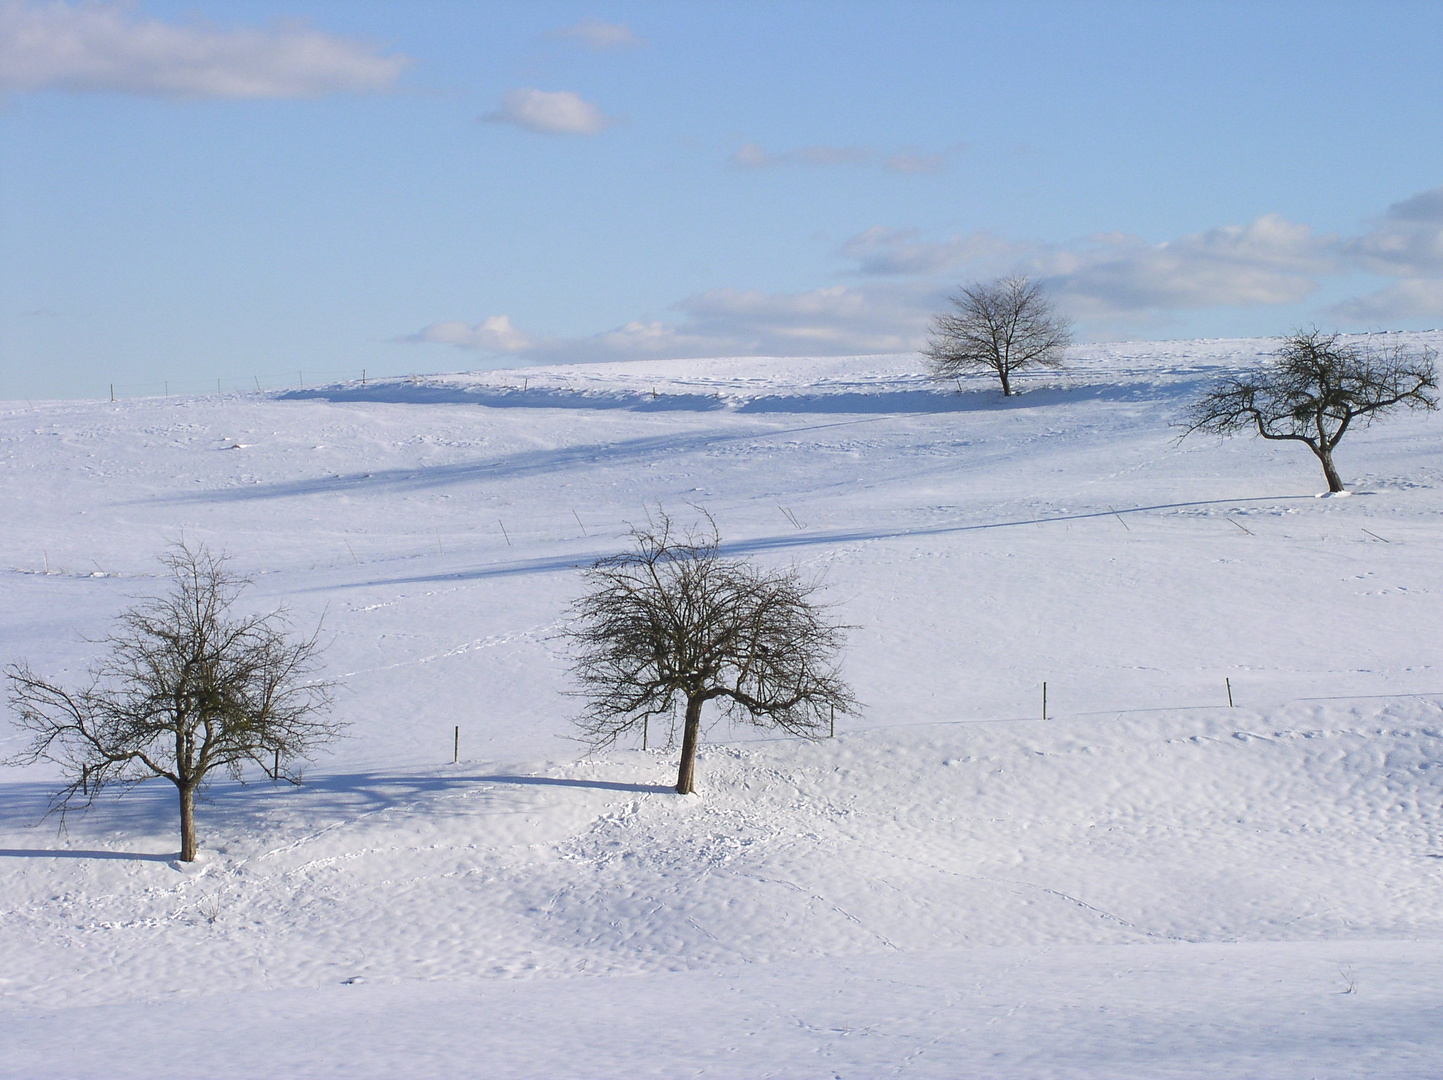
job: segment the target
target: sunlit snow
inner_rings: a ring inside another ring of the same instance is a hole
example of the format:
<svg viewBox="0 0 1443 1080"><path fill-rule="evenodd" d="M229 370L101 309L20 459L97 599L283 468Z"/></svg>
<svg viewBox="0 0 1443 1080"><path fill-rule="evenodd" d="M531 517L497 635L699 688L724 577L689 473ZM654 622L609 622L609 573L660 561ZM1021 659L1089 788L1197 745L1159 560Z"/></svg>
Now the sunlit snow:
<svg viewBox="0 0 1443 1080"><path fill-rule="evenodd" d="M179 537L231 552L258 609L285 604L300 628L321 623L349 737L311 765L302 788L216 783L198 810L201 861L178 864L173 788L153 784L57 825L40 819L55 772L48 765L0 771L0 1076L1426 1077L1443 1057L1443 603L1443 420L1406 414L1348 434L1336 456L1353 497L1322 500L1323 474L1304 447L1178 436L1181 410L1211 376L1255 362L1273 342L1230 340L1075 347L1068 370L1029 378L1008 401L983 380L935 387L912 356L645 362L392 379L279 394L0 405L0 659L78 681L116 613L164 583L155 555ZM677 797L669 733L598 755L571 740L564 616L588 561L624 549L626 529L660 507L680 521L711 512L729 551L816 574L851 636L844 669L866 708L819 743L716 724L705 734L695 797ZM0 757L20 750L20 735L0 725ZM1443 333L1402 337L1443 347Z"/></svg>

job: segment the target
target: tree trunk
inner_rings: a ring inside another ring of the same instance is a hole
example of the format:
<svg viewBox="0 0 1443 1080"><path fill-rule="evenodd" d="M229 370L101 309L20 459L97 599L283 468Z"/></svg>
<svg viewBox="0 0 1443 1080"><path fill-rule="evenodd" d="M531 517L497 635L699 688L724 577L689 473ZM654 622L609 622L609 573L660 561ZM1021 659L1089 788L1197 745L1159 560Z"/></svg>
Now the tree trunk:
<svg viewBox="0 0 1443 1080"><path fill-rule="evenodd" d="M1319 449L1314 451L1321 462L1331 493L1337 493L1345 490L1343 482L1334 464L1330 449Z"/></svg>
<svg viewBox="0 0 1443 1080"><path fill-rule="evenodd" d="M998 369L1004 396L1011 396L1012 393L1010 387L1009 373L1005 364Z"/></svg>
<svg viewBox="0 0 1443 1080"><path fill-rule="evenodd" d="M194 788L190 786L178 787L179 795L181 835L181 844L180 861L187 862L195 861L197 852L194 815Z"/></svg>
<svg viewBox="0 0 1443 1080"><path fill-rule="evenodd" d="M679 794L691 794L694 789L695 758L699 736L699 725L703 699L699 697L688 697L680 764L676 789Z"/></svg>

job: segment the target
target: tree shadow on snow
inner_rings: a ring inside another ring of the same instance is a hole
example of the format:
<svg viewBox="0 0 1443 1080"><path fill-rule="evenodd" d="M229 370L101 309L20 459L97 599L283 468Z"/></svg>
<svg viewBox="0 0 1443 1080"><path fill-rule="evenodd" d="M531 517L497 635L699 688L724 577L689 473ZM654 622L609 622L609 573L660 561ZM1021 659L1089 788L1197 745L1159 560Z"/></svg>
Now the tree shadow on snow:
<svg viewBox="0 0 1443 1080"><path fill-rule="evenodd" d="M210 784L197 803L197 820L204 848L225 842L223 838L267 834L274 826L272 812L301 813L319 822L354 820L357 816L390 810L414 811L434 816L532 812L535 803L515 800L522 791L566 790L629 794L674 794L670 785L530 775L458 772L441 775L409 775L357 772L312 775L300 786L257 780L244 785L227 779ZM54 784L36 781L0 783L0 819L13 826L45 830L35 847L0 846L0 860L42 858L170 863L179 856L175 849L162 852L108 849L97 845L122 836L127 845L166 847L179 828L175 794L171 785L150 781L120 796L102 796L86 811L72 811L63 827L58 816L44 817ZM57 846L73 836L77 847ZM18 838L12 833L4 839L13 845Z"/></svg>
<svg viewBox="0 0 1443 1080"><path fill-rule="evenodd" d="M299 791L343 795L368 794L387 802L423 794L473 790L479 785L496 785L565 788L634 793L652 793L672 791L672 786L600 780L506 774L393 775L373 773L344 773L308 778ZM237 792L240 786L230 785Z"/></svg>
<svg viewBox="0 0 1443 1080"><path fill-rule="evenodd" d="M661 785L600 780L469 772L464 765L445 767L455 772L415 774L368 772L314 774L301 785L272 787L268 782L245 786L230 782L215 785L196 813L204 836L264 834L274 827L273 812L287 818L298 815L319 825L348 821L379 813L417 814L431 820L536 812L536 797L549 791L560 795L566 791L640 795L673 792L675 788Z"/></svg>
<svg viewBox="0 0 1443 1080"><path fill-rule="evenodd" d="M169 862L177 859L177 853L173 852L161 854L103 850L65 849L28 849L0 848L0 858L54 858Z"/></svg>
<svg viewBox="0 0 1443 1080"><path fill-rule="evenodd" d="M605 781L562 778L497 775L473 778L479 782L503 784L551 786L637 793L666 793L675 791L675 786L651 784L639 784Z"/></svg>
<svg viewBox="0 0 1443 1080"><path fill-rule="evenodd" d="M59 786L57 781L12 781L0 784L0 818L11 830L24 829L52 841L44 846L0 848L0 858L58 858L168 862L178 857L178 848L159 853L109 849L93 846L122 834L128 843L167 846L178 829L178 812L174 788L153 783L143 784L121 795L102 795L89 809L73 809L62 819L58 813L48 814L51 793ZM54 844L73 837L85 847L59 847ZM7 838L13 843L16 838L12 831Z"/></svg>

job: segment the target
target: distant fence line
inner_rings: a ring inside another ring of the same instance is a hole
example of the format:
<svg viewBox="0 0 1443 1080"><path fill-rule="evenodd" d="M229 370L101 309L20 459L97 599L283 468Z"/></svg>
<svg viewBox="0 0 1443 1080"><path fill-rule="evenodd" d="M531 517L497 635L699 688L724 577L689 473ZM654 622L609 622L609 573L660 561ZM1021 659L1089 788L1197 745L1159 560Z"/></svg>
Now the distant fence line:
<svg viewBox="0 0 1443 1080"><path fill-rule="evenodd" d="M399 377L392 373L356 367L291 371L230 377L194 378L137 382L111 382L100 388L101 399L139 398L234 393L263 393L299 389L320 384Z"/></svg>
<svg viewBox="0 0 1443 1080"><path fill-rule="evenodd" d="M195 397L209 394L274 393L344 383L357 383L401 379L417 380L426 376L410 371L396 371L380 368L348 367L323 369L297 369L290 371L227 377L193 378L136 382L108 382L100 387L97 397L101 400L113 400L175 396Z"/></svg>

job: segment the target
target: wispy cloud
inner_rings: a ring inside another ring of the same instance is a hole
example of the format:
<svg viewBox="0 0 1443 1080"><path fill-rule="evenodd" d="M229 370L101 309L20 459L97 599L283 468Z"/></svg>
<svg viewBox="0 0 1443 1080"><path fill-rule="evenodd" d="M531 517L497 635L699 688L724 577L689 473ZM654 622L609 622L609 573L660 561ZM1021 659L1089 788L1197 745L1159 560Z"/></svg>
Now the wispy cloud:
<svg viewBox="0 0 1443 1080"><path fill-rule="evenodd" d="M690 297L675 306L686 315L683 325L689 333L707 339L732 341L746 353L787 355L806 354L831 355L904 351L920 345L931 308L930 289L913 287L858 288L835 286L802 292L777 294L754 290L716 289Z"/></svg>
<svg viewBox="0 0 1443 1080"><path fill-rule="evenodd" d="M1144 312L1229 306L1286 304L1301 301L1317 289L1319 277L1337 268L1336 237L1315 235L1311 228L1269 213L1244 226L1223 226L1161 244L1149 244L1127 237L1105 236L1072 250L1063 249L1040 252L1030 260L1039 276L1048 277L1078 317L1106 317Z"/></svg>
<svg viewBox="0 0 1443 1080"><path fill-rule="evenodd" d="M939 173L945 170L947 165L947 154L943 152L932 153L902 152L887 156L882 163L885 169L905 174Z"/></svg>
<svg viewBox="0 0 1443 1080"><path fill-rule="evenodd" d="M1443 186L1420 193L1390 206L1369 232L1345 245L1346 253L1366 269L1389 276L1416 277L1443 277Z"/></svg>
<svg viewBox="0 0 1443 1080"><path fill-rule="evenodd" d="M587 17L570 26L551 31L546 37L556 40L571 40L597 51L611 51L639 47L646 44L645 40L636 34L624 23L610 23L594 17Z"/></svg>
<svg viewBox="0 0 1443 1080"><path fill-rule="evenodd" d="M1345 300L1327 309L1327 314L1343 321L1369 327L1380 327L1396 320L1424 318L1443 318L1443 278L1406 278L1395 281L1383 289L1364 296Z"/></svg>
<svg viewBox="0 0 1443 1080"><path fill-rule="evenodd" d="M1443 318L1443 186L1422 192L1389 206L1366 233L1341 245L1343 253L1358 268L1395 280L1378 291L1336 304L1326 312L1334 318L1374 327L1398 319Z"/></svg>
<svg viewBox="0 0 1443 1080"><path fill-rule="evenodd" d="M766 151L760 144L752 142L743 145L727 159L732 166L745 169L757 169L790 165L828 166L835 165L862 165L871 163L875 157L874 151L863 147L847 147L815 145L787 151L774 153Z"/></svg>
<svg viewBox="0 0 1443 1080"><path fill-rule="evenodd" d="M534 132L552 134L591 135L599 132L616 122L615 118L606 116L598 106L569 91L544 91L528 87L506 92L499 109L480 117L485 122L512 124Z"/></svg>
<svg viewBox="0 0 1443 1080"><path fill-rule="evenodd" d="M372 92L391 88L410 61L402 55L385 55L372 43L327 33L298 22L285 22L268 29L240 28L223 29L207 24L182 25L136 16L129 5L103 2L76 4L57 2L38 4L15 0L0 4L0 88L24 91L52 89L80 92L116 92L180 98L266 99L316 97L338 92Z"/></svg>
<svg viewBox="0 0 1443 1080"><path fill-rule="evenodd" d="M931 153L910 149L887 153L865 146L838 146L819 144L782 151L769 151L757 142L747 142L732 153L727 160L731 167L741 169L761 169L791 166L863 166L878 165L890 171L906 174L936 173L946 170L949 155L961 151L961 146Z"/></svg>
<svg viewBox="0 0 1443 1080"><path fill-rule="evenodd" d="M746 355L841 355L912 351L926 342L930 320L958 279L1018 271L1045 279L1069 313L1083 318L1149 320L1172 310L1225 305L1286 303L1306 297L1316 286L1315 277L1333 266L1336 241L1271 214L1244 226L1222 227L1159 245L1120 235L1097 236L1077 245L1052 247L1007 241L984 231L928 243L916 230L869 229L845 242L839 253L854 262L864 281L787 294L721 287L692 295L673 305L674 320L642 318L598 334L575 338L547 338L518 329L505 314L473 323L455 321L432 324L405 339L536 361L582 361Z"/></svg>
<svg viewBox="0 0 1443 1080"><path fill-rule="evenodd" d="M938 299L925 287L891 284L863 289L835 286L806 292L781 294L722 288L694 295L673 306L684 317L675 322L642 318L598 334L569 339L535 337L516 328L507 315L493 316L478 323L448 322L433 324L404 339L416 343L443 343L470 350L537 361L583 362L609 360L752 355L843 355L909 351L925 342L926 326Z"/></svg>
<svg viewBox="0 0 1443 1080"><path fill-rule="evenodd" d="M475 322L436 322L406 339L537 361L580 361L754 355L839 355L910 351L926 343L930 320L959 281L1019 272L1043 280L1067 314L1112 332L1154 326L1181 312L1223 307L1296 305L1314 294L1324 279L1345 277L1360 266L1395 279L1380 291L1337 304L1320 314L1374 328L1392 320L1443 316L1443 188L1394 204L1369 231L1352 239L1317 233L1308 225L1267 213L1246 224L1220 226L1157 244L1115 232L1061 244L1013 241L982 230L930 241L917 229L870 228L846 240L837 253L851 264L852 283L786 294L723 287L695 294L672 305L672 319L641 318L597 334L574 338L548 338L518 329L505 314Z"/></svg>
<svg viewBox="0 0 1443 1080"><path fill-rule="evenodd" d="M842 256L856 261L857 272L870 276L934 276L946 273L974 276L1019 272L1046 279L1078 317L1109 317L1171 309L1193 309L1217 306L1290 303L1303 299L1317 287L1317 278L1337 267L1336 238L1316 235L1308 226L1289 222L1276 215L1264 215L1248 225L1220 227L1165 243L1152 244L1121 234L1105 234L1064 246L1011 242L984 231L928 242L914 229L893 230L875 226L849 239L841 248Z"/></svg>
<svg viewBox="0 0 1443 1080"><path fill-rule="evenodd" d="M857 261L859 272L869 276L897 276L938 274L953 267L1002 260L1027 254L1031 249L1025 245L1011 244L984 230L938 242L924 241L918 229L895 230L874 226L847 240L840 249L842 257Z"/></svg>

